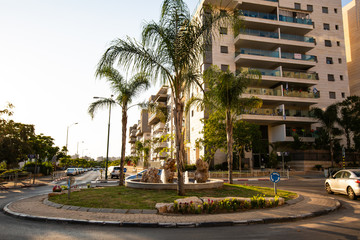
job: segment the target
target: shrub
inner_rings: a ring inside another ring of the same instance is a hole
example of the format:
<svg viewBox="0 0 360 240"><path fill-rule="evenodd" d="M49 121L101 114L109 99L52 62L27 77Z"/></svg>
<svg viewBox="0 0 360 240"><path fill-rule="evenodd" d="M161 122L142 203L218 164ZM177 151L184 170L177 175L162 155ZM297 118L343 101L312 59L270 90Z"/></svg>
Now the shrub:
<svg viewBox="0 0 360 240"><path fill-rule="evenodd" d="M37 173L40 173L44 175L51 174L53 171L53 167L51 163L49 162L41 162L43 163L38 163L37 165L39 169L39 172ZM34 162L29 162L28 164L27 162L23 168L25 171L33 173L35 172L35 167L36 163Z"/></svg>
<svg viewBox="0 0 360 240"><path fill-rule="evenodd" d="M186 164L185 167L185 171L196 171L196 165L194 164L188 164L190 165Z"/></svg>

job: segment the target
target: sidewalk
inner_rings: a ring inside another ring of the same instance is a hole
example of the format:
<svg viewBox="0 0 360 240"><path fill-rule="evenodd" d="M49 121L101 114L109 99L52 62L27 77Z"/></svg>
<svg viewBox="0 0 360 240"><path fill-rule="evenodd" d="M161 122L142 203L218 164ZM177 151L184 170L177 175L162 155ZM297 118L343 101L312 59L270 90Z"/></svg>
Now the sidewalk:
<svg viewBox="0 0 360 240"><path fill-rule="evenodd" d="M16 182L12 181L8 181L1 184L0 187L0 191L3 190L13 189L20 188L28 187L41 186L47 185L53 181L53 178L50 174L49 176L45 176L37 177L36 176L35 183L33 183L33 178L24 180L19 180Z"/></svg>
<svg viewBox="0 0 360 240"><path fill-rule="evenodd" d="M20 218L43 221L89 224L110 225L128 227L197 227L226 226L243 224L259 224L294 221L322 215L336 210L341 206L340 202L333 198L307 193L300 193L299 198L288 201L285 205L274 208L251 210L241 212L221 214L183 215L171 214L163 215L157 214L155 210L110 209L86 208L56 204L47 200L47 195L33 197L10 203L4 207L3 211L10 215Z"/></svg>

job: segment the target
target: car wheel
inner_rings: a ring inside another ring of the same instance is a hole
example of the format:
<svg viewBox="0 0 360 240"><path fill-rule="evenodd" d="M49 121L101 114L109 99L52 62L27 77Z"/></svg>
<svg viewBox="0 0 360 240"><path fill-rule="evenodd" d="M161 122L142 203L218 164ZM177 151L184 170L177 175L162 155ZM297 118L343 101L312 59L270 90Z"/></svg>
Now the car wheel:
<svg viewBox="0 0 360 240"><path fill-rule="evenodd" d="M332 191L330 186L329 183L326 183L326 184L325 188L328 194L333 194L333 191Z"/></svg>
<svg viewBox="0 0 360 240"><path fill-rule="evenodd" d="M352 188L350 187L348 187L347 191L349 199L353 200L357 199L357 197L354 192Z"/></svg>

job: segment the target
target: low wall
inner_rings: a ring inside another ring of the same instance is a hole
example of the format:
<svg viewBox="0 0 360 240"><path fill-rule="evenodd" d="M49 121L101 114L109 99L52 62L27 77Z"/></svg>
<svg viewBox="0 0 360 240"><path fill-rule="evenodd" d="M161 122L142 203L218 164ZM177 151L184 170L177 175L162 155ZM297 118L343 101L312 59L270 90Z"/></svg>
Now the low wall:
<svg viewBox="0 0 360 240"><path fill-rule="evenodd" d="M290 166L291 169L299 171L310 171L315 169L315 165L320 165L324 168L328 168L331 167L331 161L310 161L305 160L301 161L291 161L287 162L287 165Z"/></svg>

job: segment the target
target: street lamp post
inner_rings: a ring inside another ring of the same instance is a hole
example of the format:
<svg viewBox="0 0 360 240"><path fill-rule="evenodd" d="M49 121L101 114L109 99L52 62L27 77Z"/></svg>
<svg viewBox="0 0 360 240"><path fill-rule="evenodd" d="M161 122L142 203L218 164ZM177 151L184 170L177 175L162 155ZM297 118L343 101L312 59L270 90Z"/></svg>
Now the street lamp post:
<svg viewBox="0 0 360 240"><path fill-rule="evenodd" d="M109 148L109 144L110 128L111 112L111 104L109 104L109 113L108 128L107 145L106 157L105 168L105 181L109 180L108 179L108 160ZM96 97L93 98L95 99L100 99L98 98L105 99L111 99L111 101L113 96L112 94L110 98Z"/></svg>
<svg viewBox="0 0 360 240"><path fill-rule="evenodd" d="M72 124L68 126L67 127L66 143L66 155L68 152L68 138L69 128L74 125L77 125L79 123L77 122Z"/></svg>

